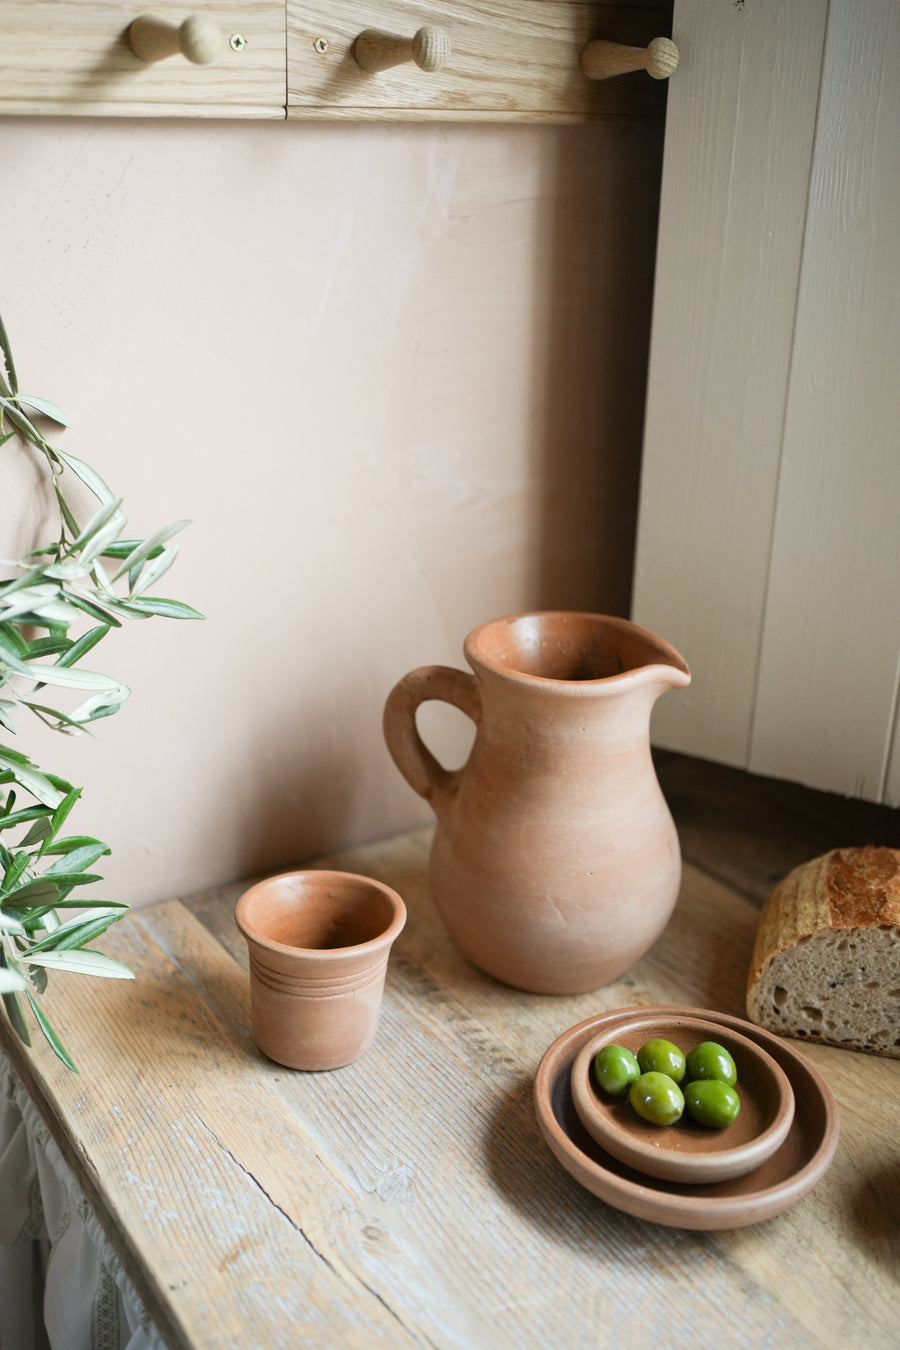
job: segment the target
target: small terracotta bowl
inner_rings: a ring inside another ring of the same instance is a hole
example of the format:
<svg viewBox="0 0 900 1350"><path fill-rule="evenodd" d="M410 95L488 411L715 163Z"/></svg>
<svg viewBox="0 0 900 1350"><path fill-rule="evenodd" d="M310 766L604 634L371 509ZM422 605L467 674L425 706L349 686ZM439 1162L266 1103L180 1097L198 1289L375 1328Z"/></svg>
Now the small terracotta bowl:
<svg viewBox="0 0 900 1350"><path fill-rule="evenodd" d="M786 1074L763 1048L747 1038L718 1024L697 1017L641 1014L589 1039L578 1053L571 1070L571 1093L578 1117L595 1142L616 1159L652 1177L681 1182L702 1184L736 1178L755 1169L780 1147L791 1128L794 1112L794 1095ZM633 1109L626 1094L615 1098L595 1084L592 1067L596 1053L608 1043L622 1045L636 1054L641 1045L655 1037L673 1041L685 1055L703 1041L715 1041L729 1051L737 1066L737 1091L742 1105L735 1121L721 1129L697 1125L685 1114L677 1124L663 1128L644 1121Z"/></svg>

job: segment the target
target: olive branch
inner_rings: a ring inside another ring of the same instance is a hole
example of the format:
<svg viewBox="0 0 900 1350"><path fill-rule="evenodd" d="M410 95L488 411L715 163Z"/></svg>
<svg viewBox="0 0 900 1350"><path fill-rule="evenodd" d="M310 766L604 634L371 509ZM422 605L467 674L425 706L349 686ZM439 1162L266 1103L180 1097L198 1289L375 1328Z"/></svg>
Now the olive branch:
<svg viewBox="0 0 900 1350"><path fill-rule="evenodd" d="M57 732L79 735L92 723L116 713L131 690L115 678L80 666L80 661L125 620L158 617L201 619L199 612L182 602L147 594L177 559L178 546L169 540L190 522L181 519L142 539L121 538L126 522L121 501L87 463L49 444L36 423L41 420L67 426L65 415L45 398L21 394L6 329L0 317L0 448L13 439L37 452L49 476L59 516L57 537L18 561L0 560L0 568L12 575L0 581L0 727L15 737L17 716L23 709ZM93 836L60 833L82 790L34 764L27 756L0 739L0 995L13 1028L27 1046L30 1040L23 999L43 1035L64 1064L77 1071L41 1004L50 970L117 978L134 978L126 966L88 945L125 914L128 905L83 897L77 889L103 879L90 869L111 849ZM83 523L62 489L67 473L79 481L98 505ZM61 697L80 701L66 710L53 706Z"/></svg>

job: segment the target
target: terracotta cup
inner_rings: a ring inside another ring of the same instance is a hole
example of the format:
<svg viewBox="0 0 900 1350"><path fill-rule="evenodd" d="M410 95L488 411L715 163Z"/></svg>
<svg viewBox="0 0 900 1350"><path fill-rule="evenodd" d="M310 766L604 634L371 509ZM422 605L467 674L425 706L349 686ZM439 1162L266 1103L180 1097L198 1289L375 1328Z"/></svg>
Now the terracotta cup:
<svg viewBox="0 0 900 1350"><path fill-rule="evenodd" d="M257 883L240 897L234 916L249 948L253 1037L266 1056L285 1066L305 1070L331 1070L350 1063L372 1046L376 1033L390 948L407 921L403 899L386 885L361 875L325 870L287 872Z"/></svg>

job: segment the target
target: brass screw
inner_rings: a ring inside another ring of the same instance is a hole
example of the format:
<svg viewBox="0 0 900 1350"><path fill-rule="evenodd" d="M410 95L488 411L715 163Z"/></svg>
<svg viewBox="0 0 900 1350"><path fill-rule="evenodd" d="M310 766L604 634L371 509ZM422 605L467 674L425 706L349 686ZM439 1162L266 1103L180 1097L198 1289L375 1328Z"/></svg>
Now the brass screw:
<svg viewBox="0 0 900 1350"><path fill-rule="evenodd" d="M234 33L230 39L230 48L236 52L242 51L246 45L246 38L240 33Z"/></svg>
<svg viewBox="0 0 900 1350"><path fill-rule="evenodd" d="M315 41L314 46L315 50L320 54L326 53L328 49L328 43L326 39L322 38L319 38Z"/></svg>

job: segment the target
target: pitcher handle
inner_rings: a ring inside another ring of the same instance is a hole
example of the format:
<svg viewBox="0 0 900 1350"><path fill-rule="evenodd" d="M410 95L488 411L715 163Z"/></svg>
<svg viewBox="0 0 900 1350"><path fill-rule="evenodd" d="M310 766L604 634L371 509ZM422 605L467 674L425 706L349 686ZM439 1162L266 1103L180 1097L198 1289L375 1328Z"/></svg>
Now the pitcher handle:
<svg viewBox="0 0 900 1350"><path fill-rule="evenodd" d="M432 700L444 701L456 707L477 724L481 717L481 703L474 675L446 666L428 666L419 668L405 675L393 688L386 702L383 718L384 737L389 751L397 767L411 787L437 811L440 803L454 787L463 770L449 770L443 767L421 739L414 717L420 704Z"/></svg>

